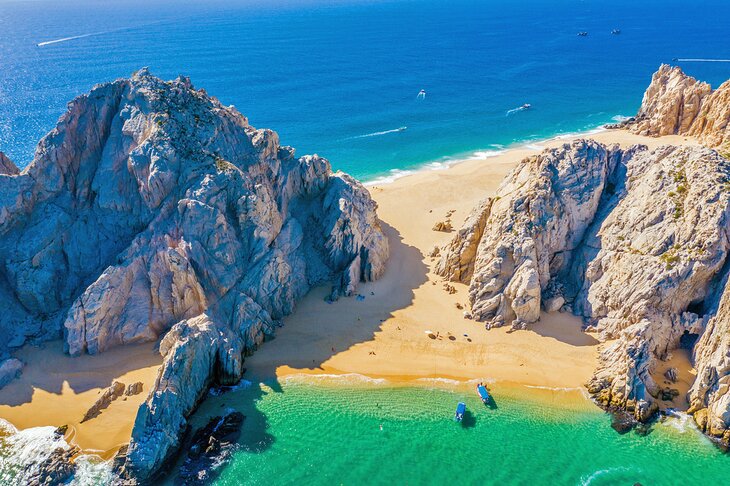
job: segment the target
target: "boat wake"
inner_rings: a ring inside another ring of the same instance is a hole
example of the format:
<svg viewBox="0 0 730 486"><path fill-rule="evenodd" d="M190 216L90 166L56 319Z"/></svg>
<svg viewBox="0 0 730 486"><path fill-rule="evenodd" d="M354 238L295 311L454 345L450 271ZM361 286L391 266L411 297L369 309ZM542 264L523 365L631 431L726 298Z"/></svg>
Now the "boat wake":
<svg viewBox="0 0 730 486"><path fill-rule="evenodd" d="M675 60L678 62L730 62L730 59L717 59L697 58L679 58Z"/></svg>
<svg viewBox="0 0 730 486"><path fill-rule="evenodd" d="M357 139L375 137L393 133L403 132L403 131L407 130L407 126L403 126L395 129L388 130L376 132L350 137L347 139Z"/></svg>
<svg viewBox="0 0 730 486"><path fill-rule="evenodd" d="M90 33L83 34L61 38L36 43L37 47L41 47L75 40L90 37L104 35L119 32L138 29L163 23L162 21L154 21L156 22L151 22L140 25L125 27L114 29Z"/></svg>
<svg viewBox="0 0 730 486"><path fill-rule="evenodd" d="M529 104L525 104L521 106L507 111L505 116L509 116L520 112L528 110L532 106Z"/></svg>

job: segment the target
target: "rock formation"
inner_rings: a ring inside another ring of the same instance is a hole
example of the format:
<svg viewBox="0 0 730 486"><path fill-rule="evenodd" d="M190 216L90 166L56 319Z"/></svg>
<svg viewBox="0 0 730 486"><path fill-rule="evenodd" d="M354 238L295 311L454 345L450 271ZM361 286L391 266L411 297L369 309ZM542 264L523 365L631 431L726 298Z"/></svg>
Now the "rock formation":
<svg viewBox="0 0 730 486"><path fill-rule="evenodd" d="M730 239L730 162L709 148L665 146L651 152L641 145L624 150L587 141L578 141L523 160L504 181L493 198L478 205L450 243L444 247L436 271L449 279L468 283L473 316L490 327L508 324L520 329L537 321L542 310L567 309L583 317L588 331L598 332L600 340L611 341L601 352L600 365L587 388L605 408L625 410L638 420L646 420L654 411L662 390L650 376L658 362L679 346L683 336L701 334L708 311L701 305L716 292L717 282L726 274ZM727 329L721 317L714 318L694 351L706 365L704 387L695 384L693 405L707 416L713 436L727 429L730 398L722 377L729 372Z"/></svg>
<svg viewBox="0 0 730 486"><path fill-rule="evenodd" d="M713 91L710 85L699 81L687 75L678 67L672 67L665 64L653 75L651 83L646 91L639 111L636 117L622 124L634 133L652 136L670 135L674 134L692 136L709 147L720 147L724 150L730 150L730 79Z"/></svg>
<svg viewBox="0 0 730 486"><path fill-rule="evenodd" d="M108 388L104 390L99 398L87 411L81 421L82 423L98 416L102 411L110 406L112 402L122 396L125 391L125 384L115 380Z"/></svg>
<svg viewBox="0 0 730 486"><path fill-rule="evenodd" d="M699 339L695 347L694 357L697 376L689 394L690 406L689 412L693 414L694 418L701 430L718 441L725 449L730 448L730 281L726 281L722 287L721 299L715 314L710 316L706 328Z"/></svg>
<svg viewBox="0 0 730 486"><path fill-rule="evenodd" d="M4 175L13 176L19 174L19 170L15 164L2 152L0 152L0 176Z"/></svg>
<svg viewBox="0 0 730 486"><path fill-rule="evenodd" d="M236 443L240 435L244 417L240 412L233 411L223 416L213 417L205 426L199 429L194 433L189 445L185 447L187 453L175 483L182 485L203 485L212 483L219 473L221 468L230 458L235 449Z"/></svg>
<svg viewBox="0 0 730 486"><path fill-rule="evenodd" d="M2 388L8 384L20 375L24 366L23 362L14 358L10 358L5 360L0 363L0 388Z"/></svg>
<svg viewBox="0 0 730 486"><path fill-rule="evenodd" d="M328 161L318 156L295 157L293 148L280 145L276 132L256 129L237 111L193 87L187 77L165 82L142 70L129 78L97 86L71 102L55 129L40 141L33 161L21 174L0 176L0 298L4 311L0 316L0 357L27 341L64 338L67 353L98 353L118 345L164 338L159 350L165 358L158 379L139 412L123 469L126 475L146 479L176 450L188 416L213 383L228 384L241 379L243 355L254 350L311 287L333 281L333 297L352 294L359 281L375 279L383 273L389 247L376 218L376 205L365 188L346 174L332 172Z"/></svg>

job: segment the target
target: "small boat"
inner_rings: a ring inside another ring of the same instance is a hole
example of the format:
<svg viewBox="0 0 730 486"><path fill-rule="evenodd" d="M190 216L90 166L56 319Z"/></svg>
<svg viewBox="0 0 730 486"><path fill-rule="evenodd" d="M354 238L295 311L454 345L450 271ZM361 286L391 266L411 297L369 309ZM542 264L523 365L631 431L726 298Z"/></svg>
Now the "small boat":
<svg viewBox="0 0 730 486"><path fill-rule="evenodd" d="M610 32L612 33L610 34L617 35L621 34L621 30L619 29L614 29Z"/></svg>
<svg viewBox="0 0 730 486"><path fill-rule="evenodd" d="M461 402L459 402L456 409L454 420L458 422L460 422L463 420L466 409L466 407L465 403Z"/></svg>
<svg viewBox="0 0 730 486"><path fill-rule="evenodd" d="M584 36L582 37L588 36L588 32L584 31L580 31L582 32L578 32L577 36Z"/></svg>
<svg viewBox="0 0 730 486"><path fill-rule="evenodd" d="M482 383L478 384L476 388L477 392L481 399L483 403L488 405L490 400L490 396L486 388Z"/></svg>
<svg viewBox="0 0 730 486"><path fill-rule="evenodd" d="M527 103L524 103L519 109L526 110L530 108L531 108L531 104Z"/></svg>

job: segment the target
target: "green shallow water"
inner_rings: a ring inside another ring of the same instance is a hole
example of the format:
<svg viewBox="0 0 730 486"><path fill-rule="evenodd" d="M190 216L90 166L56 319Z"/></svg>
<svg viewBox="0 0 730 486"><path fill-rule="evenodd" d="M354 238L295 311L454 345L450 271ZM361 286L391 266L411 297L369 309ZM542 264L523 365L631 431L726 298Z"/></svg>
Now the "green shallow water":
<svg viewBox="0 0 730 486"><path fill-rule="evenodd" d="M486 408L473 393L471 384L438 387L398 387L386 384L292 379L273 386L259 384L206 401L196 417L199 422L229 406L239 409L247 416L239 450L214 483L222 485L321 484L459 484L602 485L689 485L728 484L730 457L722 454L690 424L686 416L657 423L646 437L633 433L618 435L610 426L610 418L574 392L545 392L494 387L497 409ZM465 400L470 414L461 425L452 420L453 411L459 400Z"/></svg>

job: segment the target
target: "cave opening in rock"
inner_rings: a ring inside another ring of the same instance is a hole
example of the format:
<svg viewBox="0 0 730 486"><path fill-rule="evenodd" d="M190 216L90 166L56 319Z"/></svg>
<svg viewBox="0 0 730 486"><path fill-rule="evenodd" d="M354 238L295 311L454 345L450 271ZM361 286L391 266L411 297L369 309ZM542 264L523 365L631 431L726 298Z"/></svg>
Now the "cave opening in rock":
<svg viewBox="0 0 730 486"><path fill-rule="evenodd" d="M680 338L680 343L679 345L680 349L692 350L695 344L699 337L699 334L691 333L686 329L683 334Z"/></svg>
<svg viewBox="0 0 730 486"><path fill-rule="evenodd" d="M687 308L687 312L690 312L696 314L700 316L704 315L705 311L704 310L704 300L698 300L700 301L695 301L690 303Z"/></svg>

